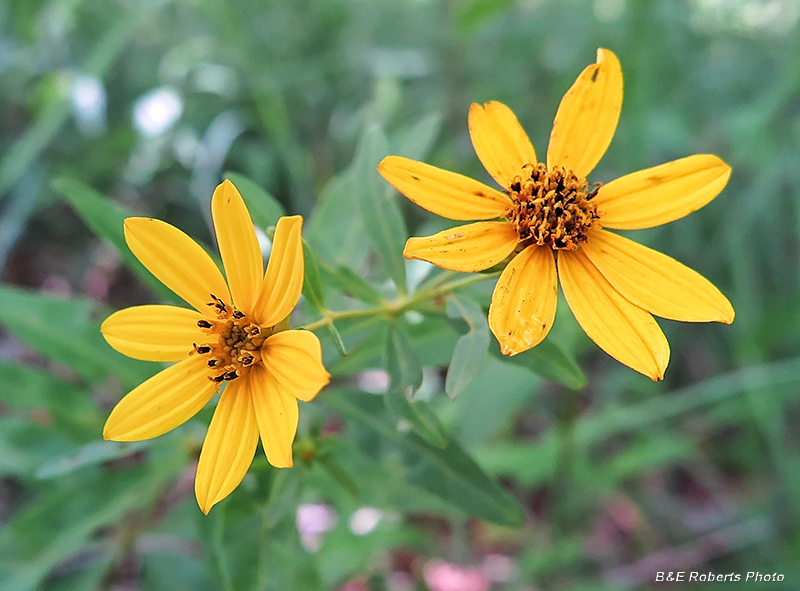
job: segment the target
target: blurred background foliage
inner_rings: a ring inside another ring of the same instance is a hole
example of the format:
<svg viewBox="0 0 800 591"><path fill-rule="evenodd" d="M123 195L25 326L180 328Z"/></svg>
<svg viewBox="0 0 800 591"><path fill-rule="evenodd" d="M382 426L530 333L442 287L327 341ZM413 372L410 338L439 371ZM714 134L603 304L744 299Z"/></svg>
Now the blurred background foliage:
<svg viewBox="0 0 800 591"><path fill-rule="evenodd" d="M648 589L659 571L783 573L785 583L740 583L737 588L795 589L800 576L800 298L798 294L798 233L800 229L800 4L795 0L247 0L142 1L12 0L0 5L0 588L11 591L313 589L431 591ZM543 154L557 102L599 47L611 48L621 59L627 88L616 138L591 180L602 181L693 153L717 153L734 168L729 187L700 213L635 237L697 269L728 294L738 314L733 326L661 323L674 349L664 383L655 384L610 359L585 338L562 301L553 334L530 355L502 361L484 323L492 281L480 283L398 318L337 321L346 358L326 331L320 332L334 383L303 408L293 470L273 470L260 452L241 487L204 518L192 497L193 466L212 410L156 441L131 444L104 442L100 431L109 410L124 393L160 368L116 355L99 336L98 325L112 309L175 299L138 267L120 239L124 215L158 216L211 246L208 201L223 175L236 180L264 232L282 211L307 217L304 234L317 265L295 325L316 321L319 311L362 307L446 281L424 265L406 264L397 256L406 236L435 232L448 224L393 194L373 170L380 157L395 152L491 182L472 151L465 118L471 101L503 100L517 115ZM458 338L465 343L447 374Z"/></svg>

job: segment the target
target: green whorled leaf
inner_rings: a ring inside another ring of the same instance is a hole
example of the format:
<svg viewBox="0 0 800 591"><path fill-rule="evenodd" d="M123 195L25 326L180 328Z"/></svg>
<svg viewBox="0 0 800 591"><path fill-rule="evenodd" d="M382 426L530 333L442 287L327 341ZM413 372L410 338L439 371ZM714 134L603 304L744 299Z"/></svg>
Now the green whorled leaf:
<svg viewBox="0 0 800 591"><path fill-rule="evenodd" d="M409 423L416 433L432 445L438 448L443 448L448 444L447 433L436 415L426 402L418 400L410 403L399 391L389 390L384 397L384 399L389 416L396 420L403 419Z"/></svg>
<svg viewBox="0 0 800 591"><path fill-rule="evenodd" d="M523 520L523 514L515 499L488 476L466 451L453 438L448 438L447 443L443 448L438 448L412 432L401 432L385 417L380 397L351 390L331 388L320 400L333 410L368 427L403 450L402 460L406 470L405 477L407 481L438 496L454 507L472 516L502 525L519 526Z"/></svg>
<svg viewBox="0 0 800 591"><path fill-rule="evenodd" d="M388 330L385 348L385 365L390 378L390 389L402 393L406 399L411 399L415 391L420 387L423 378L422 367L418 358L413 348L407 332L401 323L393 323Z"/></svg>
<svg viewBox="0 0 800 591"><path fill-rule="evenodd" d="M281 203L259 185L245 176L234 172L226 172L223 176L232 182L239 191L246 204L255 225L265 230L269 227L277 224L279 218L286 215L285 209Z"/></svg>
<svg viewBox="0 0 800 591"><path fill-rule="evenodd" d="M45 463L38 469L36 476L41 480L45 480L59 477L85 467L97 465L110 460L126 456L149 447L149 442L138 442L122 443L110 441L93 441L78 449L76 453L67 455L59 454L60 456Z"/></svg>
<svg viewBox="0 0 800 591"><path fill-rule="evenodd" d="M373 124L366 128L360 140L352 167L352 173L349 177L351 192L364 223L364 230L377 253L388 275L394 282L400 292L405 294L406 286L405 261L402 254L406 238L408 234L402 214L396 202L396 193L381 177L377 171L378 164L389 152L387 140L379 126Z"/></svg>
<svg viewBox="0 0 800 591"><path fill-rule="evenodd" d="M320 276L319 266L315 254L307 242L303 239L304 270L303 294L307 301L319 312L324 313L326 309L324 298L324 293Z"/></svg>
<svg viewBox="0 0 800 591"><path fill-rule="evenodd" d="M447 313L450 318L463 318L469 327L469 331L460 337L454 349L452 359L449 365L445 382L445 390L450 399L455 399L473 380L482 369L487 355L491 339L486 315L481 308L475 301L464 296L450 295L447 301Z"/></svg>
<svg viewBox="0 0 800 591"><path fill-rule="evenodd" d="M11 409L41 409L47 412L53 419L55 427L77 441L92 439L99 433L102 425L102 418L91 398L86 391L42 371L0 360L0 383L14 386L0 388L0 400Z"/></svg>
<svg viewBox="0 0 800 591"><path fill-rule="evenodd" d="M127 211L120 205L110 200L93 189L76 180L68 178L58 178L52 184L53 188L64 196L85 223L93 230L96 235L112 244L120 255L126 266L130 269L158 294L167 303L177 303L181 301L176 295L159 281L140 263L127 246L124 236L124 220L134 214Z"/></svg>
<svg viewBox="0 0 800 591"><path fill-rule="evenodd" d="M497 347L490 347L490 351L500 359L507 361L528 369L540 376L562 384L572 389L577 390L584 388L588 381L576 361L551 339L546 339L535 347L517 355L510 357L503 356Z"/></svg>
<svg viewBox="0 0 800 591"><path fill-rule="evenodd" d="M391 148L391 153L415 160L423 160L428 154L441 129L444 118L441 113L434 113L420 119L392 137Z"/></svg>
<svg viewBox="0 0 800 591"><path fill-rule="evenodd" d="M107 314L92 301L82 298L56 298L35 292L7 286L0 286L0 322L17 338L54 361L68 366L88 380L97 383L112 377L119 379L126 388L132 388L152 375L158 369L157 365L127 358L113 350L104 340L100 332L100 323L96 318L102 318Z"/></svg>
<svg viewBox="0 0 800 591"><path fill-rule="evenodd" d="M343 265L334 268L321 263L319 266L321 275L326 284L333 286L347 295L362 302L379 305L384 301L379 291L350 268Z"/></svg>

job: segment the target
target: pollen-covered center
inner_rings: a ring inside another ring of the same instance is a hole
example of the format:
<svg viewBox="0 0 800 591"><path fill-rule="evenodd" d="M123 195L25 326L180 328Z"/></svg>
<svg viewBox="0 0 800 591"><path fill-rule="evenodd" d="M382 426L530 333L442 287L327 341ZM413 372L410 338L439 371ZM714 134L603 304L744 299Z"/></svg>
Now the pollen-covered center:
<svg viewBox="0 0 800 591"><path fill-rule="evenodd" d="M507 213L507 218L515 225L522 243L542 245L555 249L574 250L587 240L589 230L599 218L596 205L592 201L600 185L595 184L591 190L585 180L580 179L570 170L560 167L549 169L542 163L535 165L527 164L523 167L522 174L516 175L510 184L509 193L514 203Z"/></svg>
<svg viewBox="0 0 800 591"><path fill-rule="evenodd" d="M216 320L202 319L196 323L208 337L207 343L195 344L191 354L197 353L206 357L208 366L211 371L210 380L218 384L238 378L250 367L261 360L261 348L268 335L263 329L249 319L246 314L230 306L211 293L212 302L207 303L216 309L217 316Z"/></svg>

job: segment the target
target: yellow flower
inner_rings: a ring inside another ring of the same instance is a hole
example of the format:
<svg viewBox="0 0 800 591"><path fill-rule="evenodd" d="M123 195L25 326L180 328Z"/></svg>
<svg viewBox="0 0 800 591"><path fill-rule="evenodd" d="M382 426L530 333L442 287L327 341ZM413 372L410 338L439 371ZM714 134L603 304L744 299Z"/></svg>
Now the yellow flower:
<svg viewBox="0 0 800 591"><path fill-rule="evenodd" d="M555 316L559 278L567 302L587 335L613 358L655 380L662 380L670 355L668 342L652 315L676 320L733 322L735 312L727 299L705 278L671 258L609 231L648 228L674 221L706 205L726 186L731 168L718 157L702 153L624 176L607 184L589 184L586 179L605 152L612 139L621 110L623 81L619 60L610 50L598 49L596 63L587 67L562 99L553 124L545 163L538 162L534 148L511 109L500 103L472 104L469 114L469 131L475 151L487 171L503 187L503 193L469 178L402 157L388 156L378 167L384 178L413 202L436 214L455 220L488 220L461 226L427 237L409 238L403 254L408 258L424 260L451 271L476 272L497 265L513 255L495 287L489 311L489 324L504 354L511 356L536 346L546 337Z"/></svg>
<svg viewBox="0 0 800 591"><path fill-rule="evenodd" d="M176 227L152 218L126 218L124 235L132 252L159 280L196 309L156 305L134 306L112 314L100 328L111 347L128 356L149 361L176 362L127 394L112 411L104 427L105 440L134 441L156 437L184 423L204 407L220 388L225 385L213 416L200 455L195 483L196 498L204 514L238 487L251 464L260 434L268 461L275 467L292 467L292 445L298 425L298 400L310 401L330 379L322 363L321 346L315 334L302 330L288 330L288 317L301 295L304 269L300 216L284 217L278 221L266 273L250 214L234 185L227 180L217 187L212 200L212 216L227 280L204 249Z"/></svg>

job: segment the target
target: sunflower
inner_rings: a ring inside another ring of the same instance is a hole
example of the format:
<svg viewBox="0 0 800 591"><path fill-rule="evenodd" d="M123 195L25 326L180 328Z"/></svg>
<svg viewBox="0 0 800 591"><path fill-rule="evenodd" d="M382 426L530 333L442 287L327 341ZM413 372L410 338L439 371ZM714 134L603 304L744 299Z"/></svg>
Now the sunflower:
<svg viewBox="0 0 800 591"><path fill-rule="evenodd" d="M735 312L726 297L704 277L669 257L607 230L645 229L677 220L709 203L725 186L732 170L717 156L705 154L691 156L627 175L606 184L588 183L587 178L611 142L621 112L623 81L620 64L614 52L599 48L596 63L587 67L562 99L550 135L546 163L538 162L534 147L511 109L498 102L472 105L469 112L469 134L480 161L504 191L499 191L475 180L400 156L387 156L377 168L386 180L413 202L434 213L455 220L483 220L428 236L409 238L404 250L405 258L424 260L443 268L460 272L479 272L509 259L493 292L488 319L503 354L511 356L534 347L546 337L555 317L559 280L567 303L584 331L602 349L622 363L655 380L662 379L669 360L669 344L652 315L679 321L732 323Z"/></svg>
<svg viewBox="0 0 800 591"><path fill-rule="evenodd" d="M304 269L300 216L284 217L278 220L266 274L251 217L239 193L227 180L218 186L212 198L212 215L227 282L207 251L178 229L157 219L128 217L124 224L126 242L135 256L158 279L195 309L161 305L134 306L114 313L101 325L102 332L109 345L127 356L150 361L177 362L132 390L114 407L104 427L105 440L136 441L156 437L184 423L204 407L218 391L222 391L202 447L195 482L196 499L204 514L236 488L249 468L260 436L269 463L276 467L292 467L292 445L298 425L298 400L310 401L330 379L322 363L321 346L316 334L303 330L288 330L288 318L301 294Z"/></svg>

